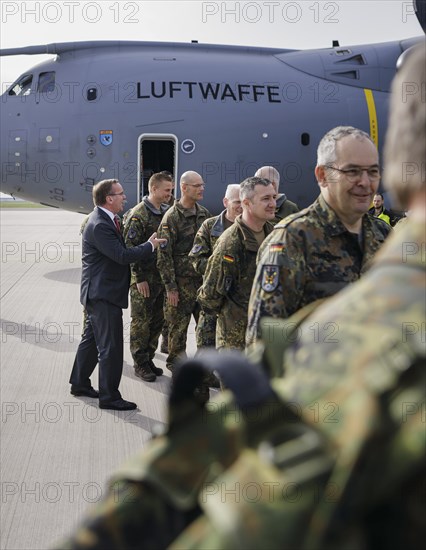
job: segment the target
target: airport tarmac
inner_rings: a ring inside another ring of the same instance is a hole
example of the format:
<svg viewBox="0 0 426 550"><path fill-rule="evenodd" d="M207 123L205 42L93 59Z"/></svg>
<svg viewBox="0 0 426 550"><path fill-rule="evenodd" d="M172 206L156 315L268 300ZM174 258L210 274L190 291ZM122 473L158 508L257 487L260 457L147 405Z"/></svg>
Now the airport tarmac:
<svg viewBox="0 0 426 550"><path fill-rule="evenodd" d="M79 228L84 215L57 210L0 208L1 237L1 297L0 304L1 326L0 378L1 414L1 503L0 548L10 550L30 550L47 549L71 531L88 511L104 496L108 478L127 458L145 446L156 427L164 425L170 374L165 368L165 355L157 352L154 362L166 372L154 383L146 383L135 377L129 347L129 310L124 311L125 342L123 375L120 390L124 398L136 402L140 408L136 411L118 412L99 409L97 400L70 396L69 376L82 329L82 307L79 302L79 288L81 268L81 244ZM188 355L195 352L195 325L191 322L188 341ZM92 384L97 387L95 375Z"/></svg>

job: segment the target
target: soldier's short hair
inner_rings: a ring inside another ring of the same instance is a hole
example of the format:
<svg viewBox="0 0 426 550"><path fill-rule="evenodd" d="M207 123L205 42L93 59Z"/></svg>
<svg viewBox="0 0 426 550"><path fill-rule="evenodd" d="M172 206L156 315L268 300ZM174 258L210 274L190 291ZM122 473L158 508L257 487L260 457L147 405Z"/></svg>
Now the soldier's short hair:
<svg viewBox="0 0 426 550"><path fill-rule="evenodd" d="M254 177L249 177L240 183L240 200L248 199L251 200L255 193L255 188L258 184L266 187L273 184L270 180L264 178Z"/></svg>
<svg viewBox="0 0 426 550"><path fill-rule="evenodd" d="M366 139L370 141L375 145L370 136L365 132L357 128L350 126L339 126L332 129L323 136L318 146L317 153L317 166L323 166L332 164L337 161L336 148L336 143L343 138L349 136L353 136L359 139Z"/></svg>
<svg viewBox="0 0 426 550"><path fill-rule="evenodd" d="M416 48L406 59L393 81L390 108L390 116L384 151L385 166L384 179L384 185L396 201L399 208L406 209L411 198L414 194L425 189L426 183L426 74L426 58L424 42Z"/></svg>
<svg viewBox="0 0 426 550"><path fill-rule="evenodd" d="M154 173L150 178L148 182L148 188L150 192L154 186L157 186L160 182L165 181L172 182L173 180L172 174L166 171L161 171L163 172Z"/></svg>
<svg viewBox="0 0 426 550"><path fill-rule="evenodd" d="M238 190L238 194L240 190L240 184L229 184L226 189L225 196L225 198L230 199L230 198L234 191Z"/></svg>
<svg viewBox="0 0 426 550"><path fill-rule="evenodd" d="M120 182L116 179L107 179L101 181L94 185L92 190L92 194L93 202L95 206L102 206L106 204L106 198L111 192L113 184L117 184Z"/></svg>

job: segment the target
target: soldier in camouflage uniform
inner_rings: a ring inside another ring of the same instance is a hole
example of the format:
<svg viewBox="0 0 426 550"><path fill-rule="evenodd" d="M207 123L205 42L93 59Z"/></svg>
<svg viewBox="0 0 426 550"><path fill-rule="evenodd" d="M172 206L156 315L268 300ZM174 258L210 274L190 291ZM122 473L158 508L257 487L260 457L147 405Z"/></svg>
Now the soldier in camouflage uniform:
<svg viewBox="0 0 426 550"><path fill-rule="evenodd" d="M239 196L240 188L240 184L230 184L227 187L223 202L225 209L220 215L207 219L202 225L198 231L194 240L194 244L189 256L196 272L201 275L204 276L208 260L212 253L215 245L218 239L227 228L231 227L236 217L242 212L241 201ZM216 337L216 325L217 317L216 313L210 314L201 309L196 329L196 343L198 349L209 347L215 347Z"/></svg>
<svg viewBox="0 0 426 550"><path fill-rule="evenodd" d="M244 339L247 322L247 314L248 302L256 268L256 257L260 244L268 234L272 231L273 227L267 220L273 219L275 212L275 199L276 195L274 187L268 180L254 177L244 180L240 185L240 195L243 213L235 219L234 225L225 231L217 242L213 253L208 262L202 286L198 294L198 299L204 311L218 314L216 337L216 345L217 349L224 348L244 349Z"/></svg>
<svg viewBox="0 0 426 550"><path fill-rule="evenodd" d="M286 361L289 377L273 380L271 388L258 382L251 396L243 382L232 400L230 392L220 393L201 413L194 402L171 396L168 433L153 441L148 451L133 459L114 479L108 496L69 540L56 548L79 550L175 548L314 549L391 549L418 550L425 540L425 445L424 413L425 401L425 270L426 181L420 169L401 176L405 167L421 167L426 157L426 112L421 94L426 80L426 59L424 46L406 59L393 86L390 121L385 150L387 188L413 213L382 248L366 276L317 309L297 333L297 338L285 352L281 340L273 355L277 362ZM326 339L326 323L336 323L339 329L332 343ZM258 369L248 368L247 373L251 384ZM405 82L413 85L404 97L401 91ZM312 323L319 328L319 339L312 331ZM283 328L287 320L274 320L275 328L281 322Z"/></svg>
<svg viewBox="0 0 426 550"><path fill-rule="evenodd" d="M318 147L318 160L315 172L320 188L320 196L310 207L290 216L276 226L271 237L265 240L259 253L257 270L250 299L248 324L246 342L249 347L258 337L260 320L264 317L287 318L305 305L336 293L349 283L356 281L367 269L373 256L380 247L391 230L390 226L381 220L368 215L369 205L379 185L380 172L377 148L366 133L352 127L338 127L325 134Z"/></svg>
<svg viewBox="0 0 426 550"><path fill-rule="evenodd" d="M270 223L275 225L291 214L299 212L299 208L296 203L293 202L288 199L285 193L279 193L280 177L278 170L271 166L264 166L256 171L255 176L256 177L267 179L273 184L277 194L276 205L276 210L274 219Z"/></svg>
<svg viewBox="0 0 426 550"><path fill-rule="evenodd" d="M130 348L134 362L135 374L145 381L151 382L164 373L162 369L155 366L153 361L164 319L163 313L164 289L156 264L156 254L154 254L152 262L131 264L131 278L130 295L131 307ZM173 185L172 177L162 172L151 175L148 184L149 194L127 214L125 219L124 236L127 248L130 248L146 241L151 234L157 231L164 214L169 207L167 203L170 199Z"/></svg>
<svg viewBox="0 0 426 550"><path fill-rule="evenodd" d="M200 175L192 170L183 174L180 181L181 197L166 213L159 228L159 235L168 240L167 244L158 251L157 266L166 289L167 303L165 310L165 319L169 326L168 355L166 362L167 369L171 370L179 355L185 354L188 327L192 315L198 321L199 307L197 300L197 291L202 282L202 276L196 272L189 258L195 236L202 223L212 215L205 207L199 205L197 201L202 200L205 185Z"/></svg>

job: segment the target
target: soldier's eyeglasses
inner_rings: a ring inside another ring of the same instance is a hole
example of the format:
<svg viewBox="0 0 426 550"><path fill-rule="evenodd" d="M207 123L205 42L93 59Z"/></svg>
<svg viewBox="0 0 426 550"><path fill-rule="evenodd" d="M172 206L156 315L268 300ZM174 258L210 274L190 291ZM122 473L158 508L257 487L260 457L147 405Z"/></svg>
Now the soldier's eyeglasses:
<svg viewBox="0 0 426 550"><path fill-rule="evenodd" d="M198 188L205 187L206 184L204 183L200 184L186 184L195 188Z"/></svg>
<svg viewBox="0 0 426 550"><path fill-rule="evenodd" d="M111 193L106 196L122 196L126 193L123 191L122 192L116 193Z"/></svg>
<svg viewBox="0 0 426 550"><path fill-rule="evenodd" d="M340 172L345 175L349 182L354 183L362 179L362 175L364 171L366 172L368 177L371 182L374 182L379 180L381 176L380 167L370 167L366 168L360 167L354 167L346 169L340 169L333 166L325 165L325 169L326 168Z"/></svg>

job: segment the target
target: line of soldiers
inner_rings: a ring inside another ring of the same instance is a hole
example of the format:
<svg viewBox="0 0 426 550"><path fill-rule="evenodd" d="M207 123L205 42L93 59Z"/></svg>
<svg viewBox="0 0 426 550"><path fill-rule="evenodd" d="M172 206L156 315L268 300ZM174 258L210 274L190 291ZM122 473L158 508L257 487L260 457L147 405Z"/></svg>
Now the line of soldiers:
<svg viewBox="0 0 426 550"><path fill-rule="evenodd" d="M164 372L153 361L162 327L166 325L168 350L166 365L171 372L178 358L185 356L187 330L192 314L196 321L196 340L198 349L213 347L232 347L243 350L249 294L254 276L256 255L260 244L275 224L291 213L298 211L298 207L283 194L277 195L279 184L279 173L274 167L263 167L252 177L239 184L229 184L222 202L225 208L220 215L214 217L198 202L203 199L204 183L199 174L191 171L183 174L180 181L181 198L169 207L173 184L171 173L163 172L152 175L148 183L149 194L124 216L124 236L127 247L137 246L155 231L168 242L157 251L151 264L136 264L132 266L130 347L136 375L145 381L152 382ZM208 385L218 387L217 379L212 375L207 378ZM220 236L222 246L213 256L213 251ZM221 322L217 328L218 312L223 306ZM221 277L221 289L217 292L218 277ZM222 263L225 269L220 274Z"/></svg>
<svg viewBox="0 0 426 550"><path fill-rule="evenodd" d="M111 482L108 496L61 547L65 549L198 548L287 548L314 549L363 548L418 549L425 538L426 433L424 423L426 375L425 318L426 228L426 111L425 107L426 57L424 43L408 55L393 84L389 126L385 149L385 185L403 210L409 210L411 215L380 247L390 231L389 224L366 214L380 179L377 151L366 133L342 126L327 133L319 145L316 173L321 193L315 204L281 222L261 245L249 310L248 341L254 348L255 364L238 352L201 356L178 367L169 401L168 430L118 472ZM205 369L217 371L229 390L219 393L209 407L197 401L193 392ZM267 191L269 183L261 183L261 191ZM220 238L211 257L219 250Z"/></svg>

